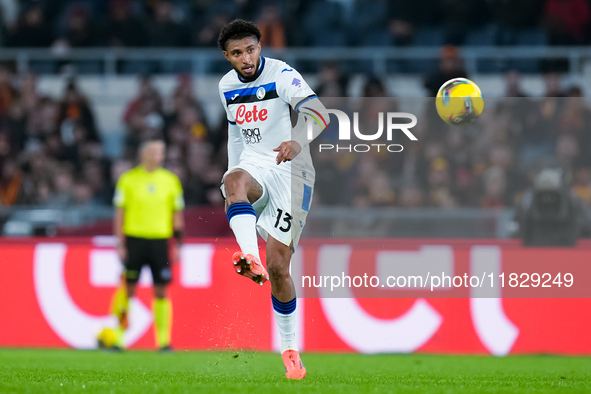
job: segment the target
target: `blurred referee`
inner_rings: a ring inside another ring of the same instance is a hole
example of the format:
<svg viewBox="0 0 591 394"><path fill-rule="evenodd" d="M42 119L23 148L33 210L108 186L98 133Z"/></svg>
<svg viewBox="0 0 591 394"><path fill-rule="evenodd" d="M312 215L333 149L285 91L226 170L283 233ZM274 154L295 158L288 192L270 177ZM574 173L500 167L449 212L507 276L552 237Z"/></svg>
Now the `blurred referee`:
<svg viewBox="0 0 591 394"><path fill-rule="evenodd" d="M129 298L133 297L142 267L147 264L152 272L155 299L153 306L156 340L158 346L162 351L171 350L170 343L172 319L172 304L166 296L166 286L171 280L171 269L169 258L174 262L178 260L178 251L183 239L184 227L183 211L184 203L182 186L177 176L161 167L164 158L165 144L159 140L149 140L140 145L140 164L122 175L117 184L113 203L117 209L114 224L114 233L118 239L118 252L125 265L125 279L126 285L117 290L113 300L113 311L119 319L120 326L117 332L116 346L123 348L123 333L127 325L127 318L129 307ZM173 235L176 240L169 255L168 241Z"/></svg>

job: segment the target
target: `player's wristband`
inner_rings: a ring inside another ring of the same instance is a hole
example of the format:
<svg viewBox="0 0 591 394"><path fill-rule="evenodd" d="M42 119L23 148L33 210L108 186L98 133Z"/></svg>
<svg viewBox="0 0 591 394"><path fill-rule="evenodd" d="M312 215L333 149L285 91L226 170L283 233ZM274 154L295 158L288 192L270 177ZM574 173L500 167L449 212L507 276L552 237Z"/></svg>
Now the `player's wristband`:
<svg viewBox="0 0 591 394"><path fill-rule="evenodd" d="M175 229L173 233L173 235L177 242L177 245L180 246L182 245L184 237L184 231L179 229Z"/></svg>

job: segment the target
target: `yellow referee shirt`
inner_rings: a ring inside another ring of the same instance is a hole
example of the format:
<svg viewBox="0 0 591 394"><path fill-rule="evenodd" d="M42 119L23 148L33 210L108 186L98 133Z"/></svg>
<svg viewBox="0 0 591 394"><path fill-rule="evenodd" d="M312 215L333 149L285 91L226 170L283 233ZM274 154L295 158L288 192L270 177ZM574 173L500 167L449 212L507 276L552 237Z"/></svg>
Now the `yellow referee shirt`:
<svg viewBox="0 0 591 394"><path fill-rule="evenodd" d="M170 238L173 234L173 211L184 210L184 203L182 186L177 176L165 169L159 168L152 172L148 172L143 166L140 165L122 174L117 184L113 203L118 208L124 209L123 233L128 236L140 238L153 239Z"/></svg>

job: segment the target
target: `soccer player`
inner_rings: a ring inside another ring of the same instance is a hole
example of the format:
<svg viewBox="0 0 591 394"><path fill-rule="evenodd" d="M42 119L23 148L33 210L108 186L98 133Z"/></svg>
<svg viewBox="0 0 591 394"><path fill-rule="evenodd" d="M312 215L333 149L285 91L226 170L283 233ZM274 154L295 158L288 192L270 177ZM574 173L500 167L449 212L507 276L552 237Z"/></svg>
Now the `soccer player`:
<svg viewBox="0 0 591 394"><path fill-rule="evenodd" d="M220 97L227 114L229 134L228 143L228 171L224 174L222 190L226 203L227 218L241 249L232 256L236 272L262 285L270 278L272 303L281 338L281 351L287 378L300 380L306 376L306 370L300 358L296 341L296 295L289 268L291 257L299 240L311 202L315 174L310 155L306 118L300 111L315 115L312 137L316 136L327 126L328 120L324 107L299 73L285 62L261 56L260 31L254 23L238 19L224 26L218 37L218 45L233 69L222 78L219 84ZM257 240L257 230L267 242L266 253L267 269L261 264ZM297 121L292 133L290 105L297 115Z"/></svg>
<svg viewBox="0 0 591 394"><path fill-rule="evenodd" d="M127 325L127 317L129 309L129 298L133 297L142 267L146 264L150 267L153 279L155 300L153 306L156 342L161 351L171 351L172 304L166 296L166 286L171 280L168 240L174 235L176 241L170 254L171 259L174 263L178 258L178 249L182 242L184 230L183 210L184 206L183 191L179 179L171 172L161 167L164 158L165 144L158 140L150 140L140 145L140 164L122 175L117 184L113 203L117 209L114 224L114 233L118 240L118 252L125 265L125 286L118 289L114 296L112 308L120 323L116 337L116 345L123 349L123 333Z"/></svg>

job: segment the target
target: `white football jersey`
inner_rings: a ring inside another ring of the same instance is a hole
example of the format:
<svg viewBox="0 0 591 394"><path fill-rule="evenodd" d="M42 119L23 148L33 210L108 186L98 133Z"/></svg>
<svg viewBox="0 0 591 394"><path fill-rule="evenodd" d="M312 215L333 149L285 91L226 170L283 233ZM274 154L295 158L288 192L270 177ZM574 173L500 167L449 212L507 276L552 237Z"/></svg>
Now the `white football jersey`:
<svg viewBox="0 0 591 394"><path fill-rule="evenodd" d="M298 72L283 61L262 57L255 80L245 81L234 69L227 73L221 80L219 84L220 97L226 111L229 127L228 150L229 170L241 161L247 161L262 167L271 169L287 174L292 174L308 184L313 184L315 174L308 143L304 146L299 154L294 160L276 165L277 152L272 151L283 142L292 140L292 127L290 113L290 104L297 101L301 102L316 95Z"/></svg>

